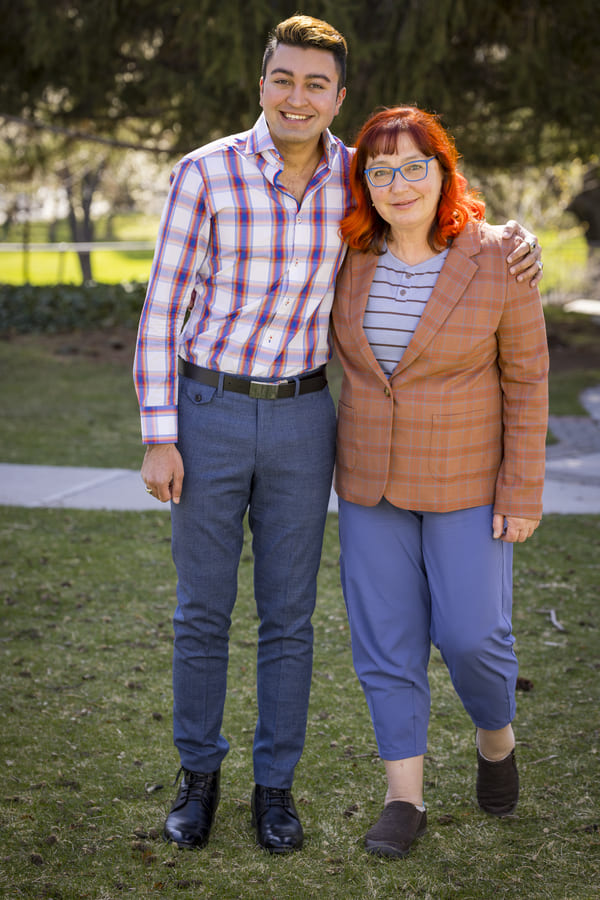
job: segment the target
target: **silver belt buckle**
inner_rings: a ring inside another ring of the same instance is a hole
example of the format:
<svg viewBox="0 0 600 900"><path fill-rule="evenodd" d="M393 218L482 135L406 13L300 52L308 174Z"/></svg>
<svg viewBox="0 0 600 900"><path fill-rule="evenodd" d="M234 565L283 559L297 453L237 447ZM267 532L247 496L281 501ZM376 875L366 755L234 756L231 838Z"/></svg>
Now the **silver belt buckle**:
<svg viewBox="0 0 600 900"><path fill-rule="evenodd" d="M279 385L285 383L284 381L275 383L251 381L249 389L249 398L271 400L277 399Z"/></svg>

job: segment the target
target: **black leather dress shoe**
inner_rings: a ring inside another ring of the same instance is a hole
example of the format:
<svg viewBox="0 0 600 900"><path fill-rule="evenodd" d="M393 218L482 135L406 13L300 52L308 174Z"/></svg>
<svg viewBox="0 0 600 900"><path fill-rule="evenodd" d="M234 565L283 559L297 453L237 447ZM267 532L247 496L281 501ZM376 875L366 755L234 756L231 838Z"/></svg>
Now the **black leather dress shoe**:
<svg viewBox="0 0 600 900"><path fill-rule="evenodd" d="M303 839L303 830L289 789L278 789L255 785L252 797L252 825L256 828L257 843L266 850L272 853L286 853L298 850L302 847Z"/></svg>
<svg viewBox="0 0 600 900"><path fill-rule="evenodd" d="M220 770L207 774L196 773L183 769L183 776L176 799L166 820L163 833L164 840L176 843L181 848L200 848L206 845L220 797Z"/></svg>

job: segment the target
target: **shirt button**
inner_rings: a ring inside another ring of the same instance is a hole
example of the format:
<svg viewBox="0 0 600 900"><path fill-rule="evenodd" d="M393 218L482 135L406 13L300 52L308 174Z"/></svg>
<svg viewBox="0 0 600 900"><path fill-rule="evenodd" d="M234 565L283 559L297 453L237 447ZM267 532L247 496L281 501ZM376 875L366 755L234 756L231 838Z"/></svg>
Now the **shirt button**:
<svg viewBox="0 0 600 900"><path fill-rule="evenodd" d="M391 396L391 391L389 387L387 385L384 389L384 393L387 397Z"/></svg>

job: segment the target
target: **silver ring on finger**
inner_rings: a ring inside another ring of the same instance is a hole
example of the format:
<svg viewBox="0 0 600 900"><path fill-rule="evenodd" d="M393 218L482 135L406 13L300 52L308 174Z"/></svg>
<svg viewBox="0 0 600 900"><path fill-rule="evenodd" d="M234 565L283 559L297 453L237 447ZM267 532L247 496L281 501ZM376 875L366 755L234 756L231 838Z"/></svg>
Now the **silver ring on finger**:
<svg viewBox="0 0 600 900"><path fill-rule="evenodd" d="M151 488L148 486L146 486L145 489L148 494L152 494L152 488Z"/></svg>

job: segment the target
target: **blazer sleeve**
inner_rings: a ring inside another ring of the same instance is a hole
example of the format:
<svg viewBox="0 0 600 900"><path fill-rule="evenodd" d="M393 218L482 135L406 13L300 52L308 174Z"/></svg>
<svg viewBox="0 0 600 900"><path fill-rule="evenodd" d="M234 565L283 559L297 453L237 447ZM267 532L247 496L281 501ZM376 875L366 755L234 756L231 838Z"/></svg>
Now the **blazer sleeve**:
<svg viewBox="0 0 600 900"><path fill-rule="evenodd" d="M506 300L497 332L500 382L503 396L503 460L497 476L494 513L537 519L541 518L548 411L548 376L549 360L544 316L539 291L525 283L519 283L507 270Z"/></svg>

